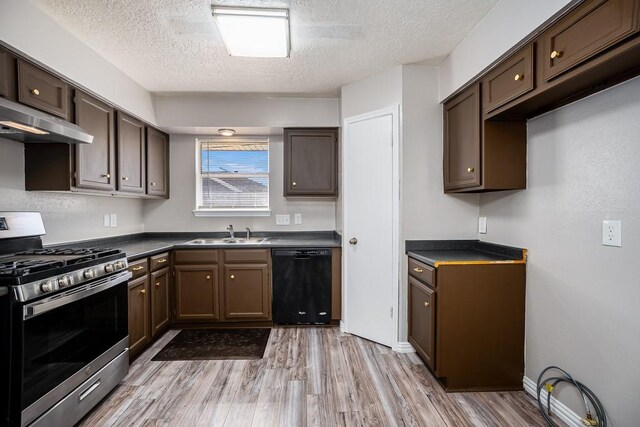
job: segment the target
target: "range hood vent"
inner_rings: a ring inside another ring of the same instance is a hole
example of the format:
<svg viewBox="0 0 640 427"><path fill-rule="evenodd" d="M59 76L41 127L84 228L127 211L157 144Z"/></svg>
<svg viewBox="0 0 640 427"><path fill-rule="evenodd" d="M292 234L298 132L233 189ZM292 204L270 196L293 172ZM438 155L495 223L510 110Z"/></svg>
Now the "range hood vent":
<svg viewBox="0 0 640 427"><path fill-rule="evenodd" d="M93 143L93 137L80 127L56 117L12 101L0 97L0 138L8 138L23 142L39 142L44 143L51 142L72 144L79 143Z"/></svg>

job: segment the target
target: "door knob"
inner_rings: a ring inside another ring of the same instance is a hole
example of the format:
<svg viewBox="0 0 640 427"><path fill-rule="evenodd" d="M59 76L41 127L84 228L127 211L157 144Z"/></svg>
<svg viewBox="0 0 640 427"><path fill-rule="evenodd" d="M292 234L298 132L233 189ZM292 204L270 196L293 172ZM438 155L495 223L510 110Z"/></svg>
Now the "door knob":
<svg viewBox="0 0 640 427"><path fill-rule="evenodd" d="M350 244L352 245L356 245L358 241L357 238L353 237L355 238L351 238L349 241Z"/></svg>

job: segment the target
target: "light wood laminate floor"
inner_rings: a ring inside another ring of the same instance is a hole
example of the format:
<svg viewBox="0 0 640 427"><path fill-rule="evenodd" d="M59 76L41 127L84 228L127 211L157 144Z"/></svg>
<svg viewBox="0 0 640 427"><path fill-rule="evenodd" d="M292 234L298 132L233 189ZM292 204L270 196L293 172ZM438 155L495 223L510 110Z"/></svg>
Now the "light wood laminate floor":
<svg viewBox="0 0 640 427"><path fill-rule="evenodd" d="M178 331L169 331L131 365L129 376L80 424L86 426L307 426L545 426L533 399L523 392L446 393L415 354L398 354L385 347L357 337L340 333L337 328L320 327L273 328L263 359L251 361L189 361L155 362L150 360Z"/></svg>

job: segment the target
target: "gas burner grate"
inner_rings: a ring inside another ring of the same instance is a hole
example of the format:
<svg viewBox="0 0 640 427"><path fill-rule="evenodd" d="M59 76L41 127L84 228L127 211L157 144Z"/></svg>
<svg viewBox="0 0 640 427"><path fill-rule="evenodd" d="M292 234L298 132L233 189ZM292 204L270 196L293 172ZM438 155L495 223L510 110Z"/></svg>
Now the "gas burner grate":
<svg viewBox="0 0 640 427"><path fill-rule="evenodd" d="M0 263L0 276L20 277L24 275L52 269L62 267L65 265L65 261L37 260L24 260L22 261L12 261Z"/></svg>

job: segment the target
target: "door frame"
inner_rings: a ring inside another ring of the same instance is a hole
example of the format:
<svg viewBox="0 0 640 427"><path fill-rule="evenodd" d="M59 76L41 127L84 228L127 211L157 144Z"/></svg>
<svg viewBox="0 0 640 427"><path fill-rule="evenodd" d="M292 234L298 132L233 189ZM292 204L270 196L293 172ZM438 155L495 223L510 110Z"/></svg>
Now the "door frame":
<svg viewBox="0 0 640 427"><path fill-rule="evenodd" d="M348 180L347 173L349 167L346 161L346 146L349 140L349 125L362 121L390 115L392 119L392 177L393 181L392 190L392 278L393 282L392 293L392 317L394 325L394 334L392 348L395 352L399 349L400 335L399 305L400 283L401 217L401 210L400 195L402 170L401 151L401 109L399 104L395 104L388 107L349 117L343 119L343 138L341 150L342 164L342 203L343 243L348 244L347 221L349 214L346 202L348 197L347 184ZM349 324L350 314L348 308L349 297L348 268L347 250L342 250L342 272L343 284L342 288L343 310L343 319L341 323L341 330L350 333Z"/></svg>

